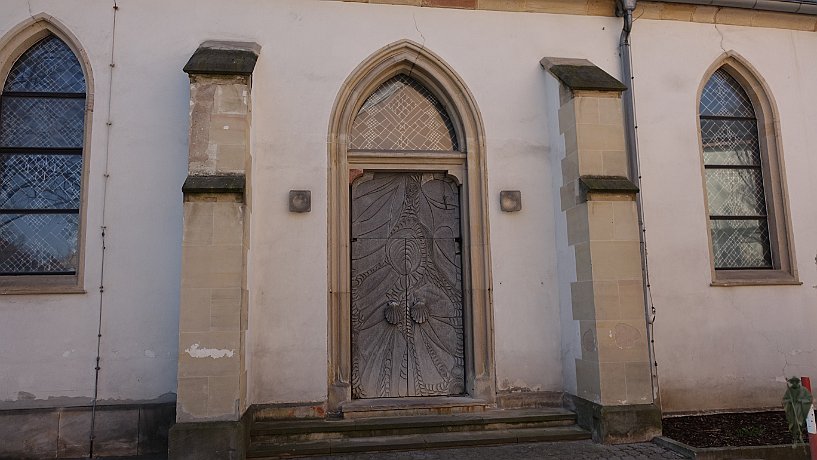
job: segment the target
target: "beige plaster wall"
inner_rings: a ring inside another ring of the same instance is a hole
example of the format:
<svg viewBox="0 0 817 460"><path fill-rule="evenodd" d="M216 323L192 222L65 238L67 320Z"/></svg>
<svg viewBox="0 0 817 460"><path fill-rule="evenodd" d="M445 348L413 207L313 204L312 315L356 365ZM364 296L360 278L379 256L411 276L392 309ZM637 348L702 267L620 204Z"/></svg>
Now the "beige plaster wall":
<svg viewBox="0 0 817 460"><path fill-rule="evenodd" d="M817 271L815 267L817 216L813 202L816 190L814 185L817 100L813 77L817 72L817 37L814 33L763 29L639 20L635 23L633 41L644 198L653 302L656 308L655 337L662 405L665 411L679 411L768 406L778 407L785 387L784 376L817 374L817 342L814 335L817 322ZM797 263L802 286L711 287L710 262L699 144L696 94L706 71L727 49L738 53L759 72L759 77L767 83L780 112L780 129Z"/></svg>
<svg viewBox="0 0 817 460"><path fill-rule="evenodd" d="M486 135L492 244L498 387L558 391L563 388L550 168L544 88L538 61L544 54L587 57L612 71L616 67L615 42L617 21L613 18L528 15L313 1L245 1L239 9L234 3L216 1L118 1L117 44L108 217L109 234L102 384L106 398L156 397L175 390L175 365L181 243L181 186L186 168L188 99L187 76L180 70L199 43L210 38L259 42L263 49L253 78L252 177L253 206L249 268L248 394L250 403L321 400L326 397L327 264L326 237L327 132L329 117L337 91L355 66L383 45L406 38L422 43L444 58L463 78L481 107ZM17 400L17 391L31 391L38 398L90 394L95 340L96 294L83 296L3 297L20 312L12 328L4 321L1 332L15 344L27 344L25 358L8 357L2 399ZM106 2L33 2L30 8L57 16L86 44L98 79L97 107L106 107L111 5ZM96 113L90 186L89 229L98 228L101 211L101 174L104 146L104 109ZM286 198L289 189L312 189L313 212L299 215L287 213ZM521 189L524 203L521 213L503 214L497 206L500 189ZM98 236L89 231L87 289L93 293L99 270ZM0 22L0 30L6 30L28 17L29 3L11 0ZM84 332L59 333L56 325L73 321L83 326ZM83 350L76 362L66 362L61 355L67 349ZM40 390L34 382L60 381L60 385ZM582 47L580 37L606 45Z"/></svg>
<svg viewBox="0 0 817 460"><path fill-rule="evenodd" d="M295 2L292 16L300 18L295 24L280 16L267 27L285 34L297 30L302 38L297 59L268 36L251 37L264 47L254 78L254 169L250 333L250 395L254 402L324 399L326 343L325 226L326 134L333 98L353 68L381 46L405 38L420 42L447 61L465 81L480 107L485 128L488 170L497 378L499 390L521 389L562 391L563 385L554 239L553 210L545 93L538 61L542 55L586 56L613 72L616 66L614 18L556 18L548 15L522 16L491 12L470 12L377 5ZM311 214L295 215L286 212L285 199L287 189L312 188L314 204ZM501 213L498 204L499 190L521 189L524 209L516 214ZM589 49L578 44L582 35L610 45ZM358 23L365 16L366 26L348 30L349 25Z"/></svg>
<svg viewBox="0 0 817 460"><path fill-rule="evenodd" d="M578 357L578 328L562 326L570 281L557 275L557 243L566 241L558 206L558 160L553 161L555 113L545 90L554 88L537 64L542 56L582 57L618 76L619 18L475 11L308 0L196 1L120 0L118 14L106 222L108 229L103 323L101 396L110 401L154 399L175 391L182 214L181 187L187 166L188 80L181 68L200 42L210 39L255 41L263 47L253 80L251 253L249 257L248 403L319 401L326 397L327 271L326 231L327 129L335 95L355 66L380 47L405 37L425 45L449 63L468 85L481 109L486 138L498 387L575 391L575 378L561 363ZM814 264L816 220L811 200L815 193L812 179L794 172L813 171L817 98L811 79L817 72L815 37L812 33L667 21L638 20L633 40L653 295L658 313L656 336L663 404L672 411L777 404L784 374L817 373L813 338L817 276ZM711 288L694 98L704 71L724 50L736 49L759 69L774 92L780 111L795 245L803 287ZM56 17L76 35L89 54L97 85L90 163L85 295L9 296L0 297L0 398L3 407L56 403L75 397L86 403L92 392L99 292L101 210L112 7L107 0L5 0L0 18L0 34L41 10ZM312 213L287 213L286 198L289 189L312 189ZM521 189L524 209L515 215L500 212L499 190Z"/></svg>
<svg viewBox="0 0 817 460"><path fill-rule="evenodd" d="M126 37L146 28L129 26L126 21L117 25L116 67L114 72L110 146L105 268L99 397L103 404L137 401L174 400L178 334L179 271L181 256L181 185L185 176L187 100L187 77L179 71L189 52L175 54L166 49L159 36L153 35L134 40ZM88 156L89 167L85 256L85 294L1 296L0 305L0 408L78 405L88 404L93 396L100 290L102 208L113 8L109 1L9 1L3 2L0 17L0 37L33 14L44 12L58 19L77 39L88 55L95 79L93 130Z"/></svg>

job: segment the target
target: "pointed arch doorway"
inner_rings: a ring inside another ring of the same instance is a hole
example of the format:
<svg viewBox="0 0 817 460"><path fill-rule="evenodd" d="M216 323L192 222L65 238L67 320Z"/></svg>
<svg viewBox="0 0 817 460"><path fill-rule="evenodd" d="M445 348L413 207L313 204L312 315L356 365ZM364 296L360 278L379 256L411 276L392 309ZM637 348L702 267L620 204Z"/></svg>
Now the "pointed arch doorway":
<svg viewBox="0 0 817 460"><path fill-rule="evenodd" d="M460 395L491 403L495 398L492 321L489 297L490 280L483 125L476 104L460 78L438 57L412 41L401 41L381 49L359 66L345 82L336 101L329 132L330 177L329 192L329 373L328 410L338 412L346 401L371 398Z"/></svg>

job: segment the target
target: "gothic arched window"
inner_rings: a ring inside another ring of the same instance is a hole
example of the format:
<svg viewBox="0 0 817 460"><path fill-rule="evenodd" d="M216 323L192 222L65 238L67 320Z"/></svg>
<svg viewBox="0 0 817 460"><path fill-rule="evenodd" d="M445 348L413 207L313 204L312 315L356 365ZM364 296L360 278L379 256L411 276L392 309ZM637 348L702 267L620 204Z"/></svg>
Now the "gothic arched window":
<svg viewBox="0 0 817 460"><path fill-rule="evenodd" d="M714 72L702 90L699 105L699 111L707 205L715 281L783 281L782 276L791 278L792 268L784 206L782 179L771 104L760 91L760 84L754 85L750 73L724 66Z"/></svg>
<svg viewBox="0 0 817 460"><path fill-rule="evenodd" d="M79 269L80 212L82 193L84 126L86 102L86 80L80 62L67 44L55 35L47 35L28 48L14 63L5 77L0 96L0 276L76 275Z"/></svg>

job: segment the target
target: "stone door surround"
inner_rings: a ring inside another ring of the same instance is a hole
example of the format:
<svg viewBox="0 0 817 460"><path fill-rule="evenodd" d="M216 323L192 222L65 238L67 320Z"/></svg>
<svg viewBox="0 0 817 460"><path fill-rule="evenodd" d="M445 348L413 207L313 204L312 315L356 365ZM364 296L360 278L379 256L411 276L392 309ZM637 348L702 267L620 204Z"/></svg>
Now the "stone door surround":
<svg viewBox="0 0 817 460"><path fill-rule="evenodd" d="M329 412L340 412L343 404L351 400L351 314L350 183L366 171L416 171L444 173L457 178L462 188L462 260L465 348L465 392L470 396L490 403L495 400L495 371L493 351L493 317L489 297L491 283L488 233L484 138L481 116L473 97L458 75L438 57L417 43L402 39L377 51L356 68L342 86L335 102L328 133L329 173L328 195L329 225L329 267L328 408ZM355 117L368 96L385 81L402 74L409 76L427 88L443 105L451 118L461 152L414 152L410 155L400 152L350 152L349 137Z"/></svg>

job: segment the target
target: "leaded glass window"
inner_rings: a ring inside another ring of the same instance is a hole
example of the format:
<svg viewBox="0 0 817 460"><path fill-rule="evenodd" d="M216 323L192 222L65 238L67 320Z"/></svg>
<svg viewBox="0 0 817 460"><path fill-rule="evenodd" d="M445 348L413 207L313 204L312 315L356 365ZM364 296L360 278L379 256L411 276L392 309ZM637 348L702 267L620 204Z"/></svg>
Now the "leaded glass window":
<svg viewBox="0 0 817 460"><path fill-rule="evenodd" d="M82 151L83 144L86 84L80 63L67 44L55 36L49 35L32 46L15 62L6 78L0 98L0 275L74 275L78 268L78 242L83 162Z"/></svg>
<svg viewBox="0 0 817 460"><path fill-rule="evenodd" d="M724 69L716 71L703 89L700 102L700 125L702 138L707 198L715 269L773 269L768 217L756 113L748 95L738 82Z"/></svg>
<svg viewBox="0 0 817 460"><path fill-rule="evenodd" d="M401 151L458 151L458 144L452 120L442 104L431 92L415 79L402 74L394 77L384 83L369 96L354 119L350 135L349 149L356 150Z"/></svg>

